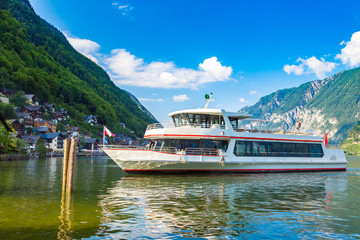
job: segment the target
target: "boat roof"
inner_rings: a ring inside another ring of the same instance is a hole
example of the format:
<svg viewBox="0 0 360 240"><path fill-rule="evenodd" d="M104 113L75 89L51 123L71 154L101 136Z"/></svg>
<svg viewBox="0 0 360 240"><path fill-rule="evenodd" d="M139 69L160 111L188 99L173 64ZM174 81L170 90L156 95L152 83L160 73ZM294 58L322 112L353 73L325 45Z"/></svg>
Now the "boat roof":
<svg viewBox="0 0 360 240"><path fill-rule="evenodd" d="M245 113L233 112L226 112L225 110L221 109L211 109L199 108L197 109L189 109L177 111L173 112L169 114L169 117L171 117L175 115L183 113L200 114L221 115L226 115L227 117L242 118L251 118L253 115Z"/></svg>

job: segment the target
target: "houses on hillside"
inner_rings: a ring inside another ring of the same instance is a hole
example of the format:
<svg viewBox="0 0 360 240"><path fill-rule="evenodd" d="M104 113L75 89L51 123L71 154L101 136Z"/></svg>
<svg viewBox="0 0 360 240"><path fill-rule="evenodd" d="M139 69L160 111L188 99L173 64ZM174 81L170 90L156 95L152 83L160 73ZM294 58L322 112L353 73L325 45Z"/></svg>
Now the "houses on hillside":
<svg viewBox="0 0 360 240"><path fill-rule="evenodd" d="M49 152L63 152L64 140L69 137L77 137L82 148L91 152L97 150L99 144L102 144L102 132L97 138L93 138L90 134L86 136L81 134L79 127L65 124L67 119L69 119L69 113L64 109L56 109L55 105L48 102L42 103L41 99L37 98L34 94L25 94L26 102L28 104L15 109L17 119L11 119L9 122L16 132L16 136L24 141L27 145L26 149L30 152L36 150L36 145L40 142L44 143ZM116 134L114 140L115 144L128 145L138 144L138 142L122 134ZM88 115L83 118L84 122L93 126L98 124L97 117L93 115ZM16 93L12 90L0 87L0 97L6 98ZM59 123L62 123L61 131L58 130ZM125 128L125 124L120 124Z"/></svg>
<svg viewBox="0 0 360 240"><path fill-rule="evenodd" d="M96 116L90 115L89 116L85 116L84 119L85 122L90 124L92 125L97 124L97 120Z"/></svg>

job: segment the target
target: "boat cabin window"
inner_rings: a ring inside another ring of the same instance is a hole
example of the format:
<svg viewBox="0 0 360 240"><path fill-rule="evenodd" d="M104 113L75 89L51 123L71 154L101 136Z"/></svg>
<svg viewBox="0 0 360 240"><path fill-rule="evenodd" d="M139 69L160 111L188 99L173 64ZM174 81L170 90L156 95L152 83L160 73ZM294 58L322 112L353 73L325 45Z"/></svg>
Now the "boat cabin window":
<svg viewBox="0 0 360 240"><path fill-rule="evenodd" d="M252 119L247 116L237 116L235 117L229 117L229 122L230 120L231 125L235 131L240 130L245 130L245 128L250 128L247 130L259 130L255 127L260 127L264 126L264 122L266 122L266 120L260 120ZM256 129L252 129L254 126L255 128Z"/></svg>
<svg viewBox="0 0 360 240"><path fill-rule="evenodd" d="M160 151L163 146L163 141L161 140L157 140L159 141L151 141L150 146L149 144L149 149L152 150L156 151Z"/></svg>
<svg viewBox="0 0 360 240"><path fill-rule="evenodd" d="M229 119L231 124L233 128L234 129L238 129L239 127L239 121L238 120L240 119L236 118L232 118L230 117Z"/></svg>
<svg viewBox="0 0 360 240"><path fill-rule="evenodd" d="M271 142L249 141L244 141L236 140L234 150L234 155L239 156L237 157L244 156L273 157L311 157L320 158L324 156L323 150L321 144L309 143L299 143L277 142Z"/></svg>
<svg viewBox="0 0 360 240"><path fill-rule="evenodd" d="M177 114L172 116L175 127L188 126L192 126L206 128L220 128L224 129L225 127L225 123L224 119L222 115L199 114L185 113L180 113L182 114Z"/></svg>
<svg viewBox="0 0 360 240"><path fill-rule="evenodd" d="M159 140L159 139L155 141L153 140L150 144L150 149L156 151L166 151L175 153L178 151L190 151L190 148L193 152L197 149L211 149L216 150L216 152L221 149L224 152L226 152L228 147L229 141L225 140L221 140L201 139L163 139Z"/></svg>

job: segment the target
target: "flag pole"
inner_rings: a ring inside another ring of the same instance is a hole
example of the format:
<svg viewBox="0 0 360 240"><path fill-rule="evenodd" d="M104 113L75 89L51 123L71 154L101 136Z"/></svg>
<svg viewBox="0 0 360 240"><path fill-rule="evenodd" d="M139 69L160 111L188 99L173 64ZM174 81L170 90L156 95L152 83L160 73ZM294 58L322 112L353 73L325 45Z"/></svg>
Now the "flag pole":
<svg viewBox="0 0 360 240"><path fill-rule="evenodd" d="M103 148L105 148L105 127L103 124Z"/></svg>

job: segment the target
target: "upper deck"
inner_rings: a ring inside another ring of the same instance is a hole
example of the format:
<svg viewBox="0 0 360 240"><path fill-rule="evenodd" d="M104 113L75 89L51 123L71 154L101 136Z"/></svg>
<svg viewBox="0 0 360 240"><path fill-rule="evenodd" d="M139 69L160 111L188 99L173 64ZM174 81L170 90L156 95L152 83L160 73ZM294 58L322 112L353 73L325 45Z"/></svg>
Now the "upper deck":
<svg viewBox="0 0 360 240"><path fill-rule="evenodd" d="M257 138L265 140L268 138L271 139L278 139L300 141L302 140L307 141L307 140L319 142L322 138L313 136L310 134L302 132L293 132L275 131L267 128L265 124L268 120L257 119L253 119L251 114L232 112L227 112L222 109L187 109L170 113L169 116L173 121L173 127L165 127L158 123L149 125L144 136L147 138L153 138L164 137L169 138L173 137L178 138L197 138L201 137L212 138L229 138L243 136L252 139ZM258 126L244 124L244 121L255 123Z"/></svg>

